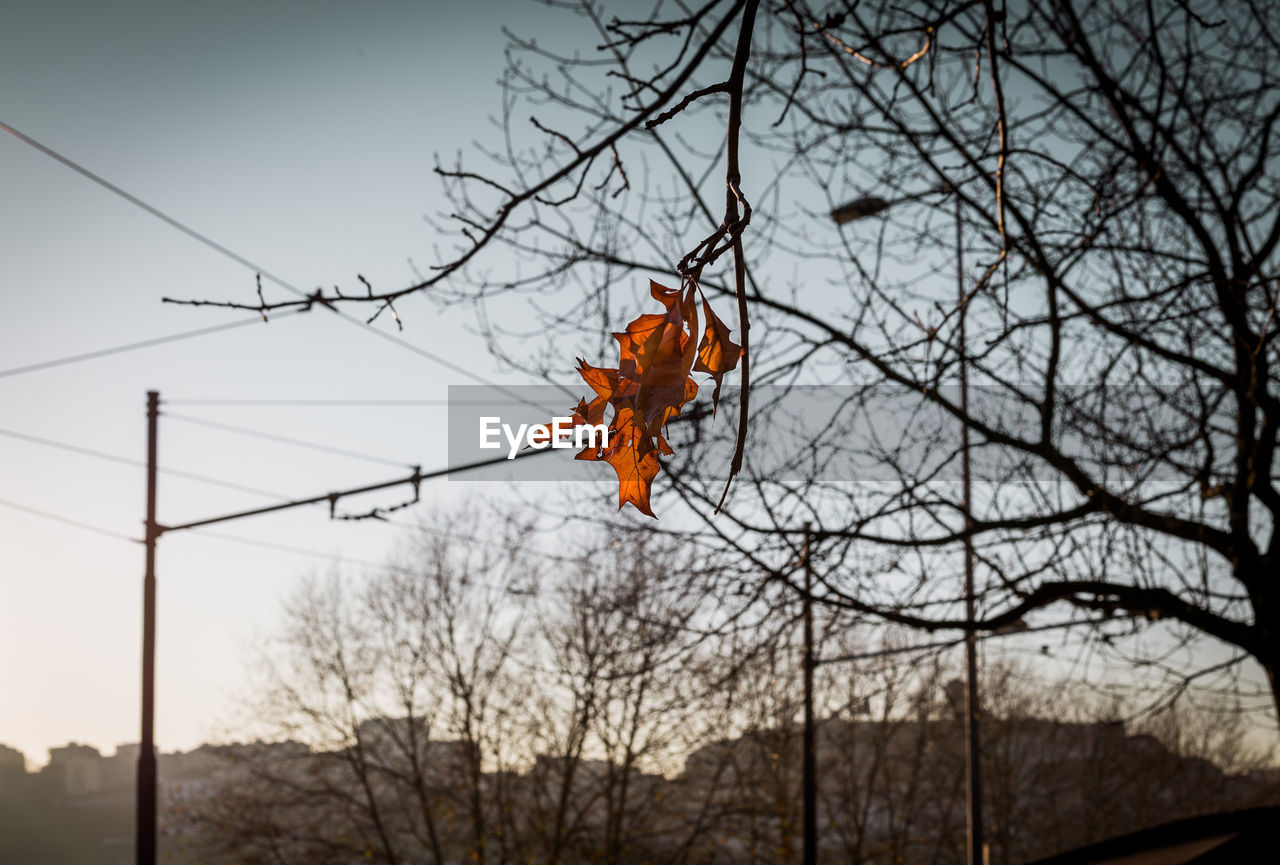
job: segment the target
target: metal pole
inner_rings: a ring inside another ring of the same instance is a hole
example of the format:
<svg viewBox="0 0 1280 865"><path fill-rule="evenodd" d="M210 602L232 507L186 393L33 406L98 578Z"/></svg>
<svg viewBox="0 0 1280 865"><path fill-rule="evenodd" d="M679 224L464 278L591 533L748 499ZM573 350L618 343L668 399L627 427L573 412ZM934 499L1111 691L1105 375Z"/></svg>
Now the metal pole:
<svg viewBox="0 0 1280 865"><path fill-rule="evenodd" d="M156 518L157 434L159 407L159 392L149 390L147 398L148 435L147 458L147 502L146 507L142 679L141 736L137 773L136 798L136 865L155 865L157 837L157 770L154 740L154 702L156 599L155 554L159 534Z"/></svg>
<svg viewBox="0 0 1280 865"><path fill-rule="evenodd" d="M155 865L157 858L157 760L154 739L154 709L156 601L155 553L158 539L166 533L328 501L331 509L343 498L406 484L413 485L416 502L419 485L424 481L450 474L509 462L506 457L498 457L425 473L416 467L411 475L388 482L377 483L298 500L193 521L173 526L160 525L156 518L157 443L159 408L159 391L148 391L147 511L145 533L146 553L144 587L141 730L136 789L136 865ZM516 459L530 458L540 453L552 453L550 449L521 453Z"/></svg>
<svg viewBox="0 0 1280 865"><path fill-rule="evenodd" d="M803 848L802 865L817 865L817 801L813 681L816 662L814 650L812 604L812 570L810 560L810 530L806 525L803 553L804 575L803 618L803 687L804 693L803 746Z"/></svg>
<svg viewBox="0 0 1280 865"><path fill-rule="evenodd" d="M969 408L968 397L966 323L967 306L963 260L961 199L956 193L956 228L957 284L959 311L958 338L959 345L960 405L963 420L961 432L962 502L964 512L964 565L965 621L970 626L965 632L965 650L966 662L965 693L966 705L964 717L966 778L966 845L968 865L982 865L985 861L983 835L979 724L980 713L977 662L977 638L972 625L975 619L974 576L974 553L972 537L968 532L972 527L970 458L970 435L967 420Z"/></svg>

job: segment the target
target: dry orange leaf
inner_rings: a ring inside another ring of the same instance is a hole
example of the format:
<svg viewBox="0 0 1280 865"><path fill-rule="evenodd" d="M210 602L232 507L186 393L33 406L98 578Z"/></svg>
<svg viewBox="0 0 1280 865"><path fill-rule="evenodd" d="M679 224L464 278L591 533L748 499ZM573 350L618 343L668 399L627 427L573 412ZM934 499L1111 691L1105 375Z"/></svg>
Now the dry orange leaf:
<svg viewBox="0 0 1280 865"><path fill-rule="evenodd" d="M658 455L675 453L662 434L666 424L697 396L698 386L690 372L708 373L714 382L713 409L717 407L724 374L737 367L743 349L731 341L729 329L714 313L696 283L688 282L679 289L671 289L651 280L651 296L664 305L665 313L640 314L623 332L612 334L619 343L619 364L617 368L597 368L578 358L578 372L595 393L591 401L581 400L573 416L575 424L603 425L606 408L613 408L608 439L602 446L585 448L576 459L608 461L619 477L619 510L629 502L644 514L655 517L650 502L652 482L660 470ZM707 322L700 342L694 342L699 329L698 296Z"/></svg>

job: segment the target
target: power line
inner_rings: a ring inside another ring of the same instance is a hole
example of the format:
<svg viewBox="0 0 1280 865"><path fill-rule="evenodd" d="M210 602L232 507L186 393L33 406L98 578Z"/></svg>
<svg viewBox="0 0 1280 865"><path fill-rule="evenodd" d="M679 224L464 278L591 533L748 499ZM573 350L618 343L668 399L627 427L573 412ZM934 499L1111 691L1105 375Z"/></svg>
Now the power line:
<svg viewBox="0 0 1280 865"><path fill-rule="evenodd" d="M126 344L65 357L31 364L0 371L0 378L4 378L55 367L72 364L136 350L229 330L261 322L260 316L155 338Z"/></svg>
<svg viewBox="0 0 1280 865"><path fill-rule="evenodd" d="M338 562L381 569L390 569L387 564L359 558L355 558L320 552L316 550L247 537L198 529L191 531L193 535L221 541L229 542Z"/></svg>
<svg viewBox="0 0 1280 865"><path fill-rule="evenodd" d="M141 543L140 539L130 537L126 535L94 525L48 512L5 499L0 499L0 505L18 511L45 519L74 527L108 537L133 543Z"/></svg>
<svg viewBox="0 0 1280 865"><path fill-rule="evenodd" d="M254 538L211 531L204 529L193 529L192 534L210 539L256 547L354 565L392 571L403 571L403 567L366 559L320 552L316 550ZM107 537L132 543L142 543L140 539L92 524L56 514L6 499L0 499L0 505L24 513ZM513 552L514 547L475 536L442 531L389 519L384 521L398 527L435 535L477 546L484 546L502 551ZM567 557L539 550L524 549L522 552L560 562L570 562Z"/></svg>
<svg viewBox="0 0 1280 865"><path fill-rule="evenodd" d="M332 561L336 563L354 565L394 572L413 571L412 567L329 553L266 540L199 529L194 529L190 532L196 536ZM461 541L472 545L489 547L500 551L511 552L516 548L496 542L473 536L438 531L434 533L449 539ZM525 553L561 562L571 561L564 557L537 550L520 550ZM406 524L386 519L390 524L402 527L411 527Z"/></svg>
<svg viewBox="0 0 1280 865"><path fill-rule="evenodd" d="M7 124L0 120L0 129L121 198L142 209L151 215L191 238L251 270L256 271L296 293L303 294L236 253L114 184L74 161Z"/></svg>
<svg viewBox="0 0 1280 865"><path fill-rule="evenodd" d="M448 531L414 524L390 518L382 518L382 522L394 527L465 543L474 546L482 546L502 552L519 552L559 563L575 564L580 560L559 554L537 549L521 548L469 534ZM393 566L386 563L319 552L315 550L276 542L200 529L191 529L192 534L204 537L344 563L390 570L404 570L399 566Z"/></svg>
<svg viewBox="0 0 1280 865"><path fill-rule="evenodd" d="M0 435L39 445L134 467L145 468L145 462L120 455L1 428ZM192 480L282 501L289 498L286 494L226 481L210 476L162 467L158 470L172 476ZM508 546L471 535L451 533L384 517L384 522L403 529L453 538L498 549L510 550ZM531 552L538 556L561 562L570 562L570 558L556 554L537 550ZM455 466L435 473L431 476L466 470L476 466ZM545 451L529 451L516 459L524 458ZM496 458L479 465L502 464ZM53 516L49 517L76 525L75 521ZM9 506L21 509L26 507L9 501ZM203 531L200 533L213 537L214 533ZM178 416L166 413L165 417L173 418ZM390 463L399 468L404 463Z"/></svg>
<svg viewBox="0 0 1280 865"><path fill-rule="evenodd" d="M398 467L413 467L411 463L389 459L374 455L276 434L263 431L175 413L164 413L166 418L238 434L344 456L361 459L371 462Z"/></svg>
<svg viewBox="0 0 1280 865"><path fill-rule="evenodd" d="M402 567L383 562L324 553L305 548L247 537L195 529L191 534L212 539L389 571L403 571ZM98 526L55 514L1 498L0 505L20 512L130 543L142 543L139 539ZM877 658L925 650L956 647L964 641L960 638L848 654L819 660L820 665ZM991 639L1096 624L1088 620L1057 622L1014 631L1004 631L979 634L978 639L984 641ZM489 541L475 536L446 533L425 527L387 520L391 524L410 529L445 536L451 539L508 551L512 548L494 541ZM523 551L555 561L569 561L565 557L537 550Z"/></svg>
<svg viewBox="0 0 1280 865"><path fill-rule="evenodd" d="M215 241L209 237L135 196L76 162L0 120L0 129L112 193L138 207L185 235L299 297L307 299L310 295L273 273ZM543 406L538 406L501 385L497 385L465 367L378 328L331 305L323 305L344 320L461 375L542 410Z"/></svg>
<svg viewBox="0 0 1280 865"><path fill-rule="evenodd" d="M564 564L576 564L581 560L572 557L537 549L519 548L496 541L487 540L478 536L437 529L427 526L417 525L386 517L383 521L390 525L410 531L444 538L450 540L460 540L474 545L483 546L506 552L515 552L518 548L520 552Z"/></svg>
<svg viewBox="0 0 1280 865"><path fill-rule="evenodd" d="M239 399L203 398L171 399L166 398L165 403L169 405L237 406L258 407L377 407L381 406L430 407L445 407L450 405L450 400L408 399L281 399L259 398Z"/></svg>
<svg viewBox="0 0 1280 865"><path fill-rule="evenodd" d="M60 450L140 468L146 468L146 462L120 455L49 439L12 430L0 428L0 435ZM283 494L223 480L215 477L164 467L157 469L167 475L186 479L274 499L287 498Z"/></svg>
<svg viewBox="0 0 1280 865"><path fill-rule="evenodd" d="M155 537L168 533L315 504L328 503L332 515L339 500L405 485L413 485L415 497L409 502L386 509L375 509L364 515L356 517L339 517L339 519L363 519L372 518L385 519L385 513L400 509L418 501L421 484L425 481L482 468L506 464L523 459L531 459L542 454L554 453L554 449L545 448L521 452L513 457L500 456L459 465L448 466L425 473L417 465L409 476L340 491L333 491L303 499L280 502L252 509L205 518L174 525L155 524Z"/></svg>
<svg viewBox="0 0 1280 865"><path fill-rule="evenodd" d="M399 565L388 562L379 562L361 558L321 552L304 548L253 538L195 529L190 534L200 537L300 555L341 564L355 565L388 573L413 575L418 570L410 565ZM469 576L467 583L514 596L552 594L563 595L567 591L562 588L538 588L532 591L518 587L512 584L504 585ZM450 539L468 540L507 550L511 548L469 536L460 536L449 534ZM554 555L531 551L524 551L537 555Z"/></svg>
<svg viewBox="0 0 1280 865"><path fill-rule="evenodd" d="M952 648L964 644L965 638L961 637L906 646L852 653L818 660L818 664L824 666L829 664L860 660L864 660L932 649ZM1016 629L994 631L978 634L976 639L984 641L996 638L1013 637L1025 634L1062 629L1084 625L1095 625L1099 622L1087 620L1078 620L1052 623L1043 625Z"/></svg>

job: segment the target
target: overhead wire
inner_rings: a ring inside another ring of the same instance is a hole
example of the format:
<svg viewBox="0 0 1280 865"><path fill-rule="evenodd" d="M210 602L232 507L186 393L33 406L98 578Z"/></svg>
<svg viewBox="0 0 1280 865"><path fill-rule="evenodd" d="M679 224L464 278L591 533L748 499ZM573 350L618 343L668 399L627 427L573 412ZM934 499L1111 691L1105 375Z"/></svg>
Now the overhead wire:
<svg viewBox="0 0 1280 865"><path fill-rule="evenodd" d="M0 120L0 128L11 136L156 218L195 241L303 299L311 296L284 279L143 200L59 152ZM158 338L0 371L2 377L88 360L244 326L262 320L266 315ZM528 398L489 380L471 370L327 304L322 304L336 315L409 351L522 403L544 410ZM186 416L167 414L173 418L221 429L402 467L406 463L268 433ZM202 404L344 405L442 405L448 401L355 400L271 401L210 401ZM132 459L11 431L0 430L1 434L70 451L137 466L144 464ZM192 473L169 469L160 469L168 474L275 498L277 494ZM48 515L51 519L128 540L134 539L64 518ZM15 503L5 503L14 507L23 508Z"/></svg>
<svg viewBox="0 0 1280 865"><path fill-rule="evenodd" d="M462 540L468 543L508 552L516 550L511 545L489 540L473 535L443 530L420 524L414 524L391 518L382 520L392 526L421 534L427 534L451 540ZM521 548L522 552L562 564L577 564L583 559L536 549ZM593 552L585 555L589 559Z"/></svg>
<svg viewBox="0 0 1280 865"><path fill-rule="evenodd" d="M146 462L121 455L54 440L8 429L0 428L0 436L3 436L69 452L139 468L146 468ZM216 477L160 466L157 470L167 475L274 499L286 498L282 494L255 487L223 480Z"/></svg>
<svg viewBox="0 0 1280 865"><path fill-rule="evenodd" d="M316 550L254 538L211 531L204 529L192 529L190 534L199 537L251 546L337 562L374 568L387 568L387 564L365 559L321 552Z"/></svg>
<svg viewBox="0 0 1280 865"><path fill-rule="evenodd" d="M392 574L413 575L418 570L410 565L403 565L335 554L325 553L294 546L244 536L232 535L195 528L189 533L193 536L234 543L305 556L311 558L330 561L336 564L352 565ZM517 585L514 581L504 584L469 575L466 580L468 585L481 586L489 590L497 591L515 598L548 595L565 595L569 591L562 587L537 586L533 589ZM459 539L472 541L506 550L511 548L469 536L450 535L451 539ZM538 555L545 555L537 551L526 551ZM553 558L555 554L545 554Z"/></svg>
<svg viewBox="0 0 1280 865"><path fill-rule="evenodd" d="M209 539L235 543L337 562L390 571L404 571L404 567L381 562L326 553L285 544L200 529L195 529L190 534ZM960 638L854 653L820 659L820 665L871 659L913 652L956 647L964 640ZM129 543L141 543L141 540L98 526L62 516L1 498L0 505L14 510ZM1090 621L1063 621L1020 630L1000 631L980 634L978 638L984 642L1001 637L1012 637L1024 634L1098 624ZM472 536L449 533L448 538L510 551L507 546ZM565 557L537 550L527 552L556 561L566 561ZM395 522L391 524L420 531L432 532L429 528Z"/></svg>
<svg viewBox="0 0 1280 865"><path fill-rule="evenodd" d="M412 399L295 399L249 398L243 399L225 398L187 398L171 399L165 398L164 403L171 405L190 405L244 407L376 407L380 406L405 407L444 407L450 404L450 400Z"/></svg>
<svg viewBox="0 0 1280 865"><path fill-rule="evenodd" d="M0 128L15 138L146 212L199 243L255 273L300 298L307 299L310 295L282 278L134 195L53 149L0 120ZM342 319L471 380L540 409L545 408L503 386L498 385L469 369L412 343L326 303L325 307Z"/></svg>
<svg viewBox="0 0 1280 865"><path fill-rule="evenodd" d="M817 664L823 666L831 664L870 659L932 649L943 649L957 647L964 643L964 637L960 637L901 647L897 647L844 654L828 658L819 658ZM1057 630L1085 625L1098 625L1097 621L1080 620L1058 622L1018 629L1000 630L981 633L976 636L978 640L985 641L998 637L1010 637L1053 630Z"/></svg>
<svg viewBox="0 0 1280 865"><path fill-rule="evenodd" d="M165 336L125 344L12 368L0 371L0 378L4 378L105 357L192 338L235 329L248 325L261 323L261 317L255 317L172 334Z"/></svg>
<svg viewBox="0 0 1280 865"><path fill-rule="evenodd" d="M17 511L91 532L108 537L133 543L142 543L141 539L131 537L121 533L85 522L52 513L16 502L0 498L0 505Z"/></svg>
<svg viewBox="0 0 1280 865"><path fill-rule="evenodd" d="M410 569L403 566L361 558L321 552L311 549L254 538L211 531L204 529L194 529L189 534L208 539L245 545L335 562L391 572L403 572ZM26 514L132 544L142 544L143 540L119 532L5 499L0 499L0 507L4 507ZM506 550L511 548L468 535L450 535L450 538ZM529 549L533 555L545 555L556 560L563 560L562 556ZM500 588L487 583L490 588Z"/></svg>
<svg viewBox="0 0 1280 865"><path fill-rule="evenodd" d="M308 298L307 293L270 271L227 247L41 142L0 120L0 128L11 136L156 218L195 241L301 298ZM266 316L262 316L180 333L13 368L0 372L3 377L74 363L236 328L257 322ZM336 315L401 347L523 403L533 405L529 399L489 380L462 366L326 304ZM397 466L407 464L370 455L214 422L170 414L171 417L259 437L327 451ZM0 430L0 434L70 451L135 466L143 464L129 458L7 430ZM159 469L168 474L278 499L278 494L193 473L170 469ZM388 405L393 404L447 404L447 401L403 401L366 400L362 401L316 401L310 404ZM278 405L291 404L284 401L271 401Z"/></svg>
<svg viewBox="0 0 1280 865"><path fill-rule="evenodd" d="M375 463L397 467L411 467L415 464L400 460L395 460L361 452L240 426L177 413L165 412L164 418L261 439L368 461Z"/></svg>

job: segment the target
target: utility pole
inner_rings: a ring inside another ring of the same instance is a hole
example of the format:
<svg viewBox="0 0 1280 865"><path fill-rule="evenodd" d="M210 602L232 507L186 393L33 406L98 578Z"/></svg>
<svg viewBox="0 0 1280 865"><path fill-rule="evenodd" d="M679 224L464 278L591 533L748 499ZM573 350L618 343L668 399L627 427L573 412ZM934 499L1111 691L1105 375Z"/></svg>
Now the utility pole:
<svg viewBox="0 0 1280 865"><path fill-rule="evenodd" d="M965 651L966 661L964 722L966 777L966 837L967 865L984 865L986 857L983 836L980 742L979 729L980 709L977 662L977 636L973 625L975 621L974 552L971 531L973 523L971 494L970 433L967 421L969 409L968 394L966 329L967 304L963 259L961 198L956 193L956 230L957 286L959 310L958 337L959 348L960 404L962 418L961 435L962 499L964 514L964 582L966 631L965 636Z"/></svg>
<svg viewBox="0 0 1280 865"><path fill-rule="evenodd" d="M803 551L804 584L803 603L803 729L802 740L803 758L802 781L803 815L803 844L802 865L817 865L817 796L813 681L816 662L814 650L812 605L812 569L810 559L811 530L806 524Z"/></svg>
<svg viewBox="0 0 1280 865"><path fill-rule="evenodd" d="M157 434L160 401L158 391L148 391L147 513L146 517L142 676L141 739L136 788L136 828L135 845L137 865L157 865L157 759L154 740L154 720L156 596L155 562L157 541L164 534L310 505L329 504L330 518L357 519L382 516L377 508L364 515L338 516L335 510L340 499L404 485L413 486L413 499L395 507L402 507L418 502L423 481L490 466L509 464L510 460L502 456L425 473L416 465L411 475L392 480L172 525L160 524L156 518ZM527 459L539 454L554 453L551 447L519 453L514 459Z"/></svg>
<svg viewBox="0 0 1280 865"><path fill-rule="evenodd" d="M156 861L157 826L157 764L154 743L154 711L156 596L155 553L159 533L156 517L157 469L157 442L159 403L159 391L147 391L148 438L147 449L147 491L145 537L145 570L143 596L142 703L141 741L137 770L136 799L136 865L153 865Z"/></svg>

